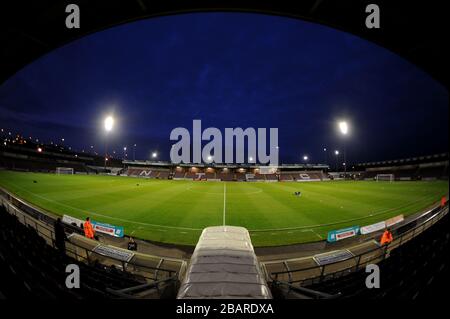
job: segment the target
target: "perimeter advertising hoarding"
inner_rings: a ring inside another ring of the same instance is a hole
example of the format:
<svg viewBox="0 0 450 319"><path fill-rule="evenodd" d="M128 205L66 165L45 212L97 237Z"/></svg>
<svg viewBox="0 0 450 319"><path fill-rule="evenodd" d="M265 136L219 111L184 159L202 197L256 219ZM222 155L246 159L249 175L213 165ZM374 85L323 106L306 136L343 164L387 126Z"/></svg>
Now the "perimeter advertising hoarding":
<svg viewBox="0 0 450 319"><path fill-rule="evenodd" d="M91 222L93 227L95 231L101 233L116 237L123 237L124 235L124 227L122 226L117 226L109 224L97 222L97 221L92 220ZM84 224L84 221L80 219L75 218L68 215L64 215L62 219L63 222L72 225L74 224L79 227Z"/></svg>
<svg viewBox="0 0 450 319"><path fill-rule="evenodd" d="M327 241L329 242L333 242L341 240L347 238L353 237L359 234L359 226L352 226L354 227L350 227L343 229L339 230L335 230L328 232Z"/></svg>
<svg viewBox="0 0 450 319"><path fill-rule="evenodd" d="M365 234L367 234L375 232L383 229L386 228L386 222L384 221L365 226L360 228L360 233L364 235Z"/></svg>
<svg viewBox="0 0 450 319"><path fill-rule="evenodd" d="M385 221L386 225L386 227L390 227L403 221L404 219L404 218L403 214L396 216L389 219Z"/></svg>

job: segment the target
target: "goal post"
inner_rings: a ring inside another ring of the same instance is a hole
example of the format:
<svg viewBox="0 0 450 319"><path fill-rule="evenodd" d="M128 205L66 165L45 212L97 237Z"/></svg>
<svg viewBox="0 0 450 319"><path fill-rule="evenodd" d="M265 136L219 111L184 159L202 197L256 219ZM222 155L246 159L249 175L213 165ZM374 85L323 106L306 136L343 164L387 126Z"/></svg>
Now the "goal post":
<svg viewBox="0 0 450 319"><path fill-rule="evenodd" d="M65 167L57 167L56 170L56 174L58 175L67 174L72 175L74 174L74 170L73 168Z"/></svg>
<svg viewBox="0 0 450 319"><path fill-rule="evenodd" d="M396 179L395 178L394 174L377 174L375 178L376 181L387 181L392 182Z"/></svg>

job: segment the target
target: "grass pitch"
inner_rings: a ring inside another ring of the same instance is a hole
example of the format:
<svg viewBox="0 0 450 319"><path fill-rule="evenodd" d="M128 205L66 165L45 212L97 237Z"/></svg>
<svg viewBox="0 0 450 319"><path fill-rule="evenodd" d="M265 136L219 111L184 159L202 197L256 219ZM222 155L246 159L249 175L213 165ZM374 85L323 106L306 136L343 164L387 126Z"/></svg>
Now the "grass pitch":
<svg viewBox="0 0 450 319"><path fill-rule="evenodd" d="M60 215L64 214L83 219L87 216L99 221L124 226L126 234L154 241L179 244L195 245L203 228L222 224L246 227L250 232L254 246L272 246L314 241L325 239L328 231L349 226L363 226L401 214L410 215L425 209L448 193L448 181L420 182L381 182L363 181L258 183L254 182L204 182L157 180L124 177L44 174L0 171L0 186L41 208ZM294 191L301 191L301 197L293 196Z"/></svg>

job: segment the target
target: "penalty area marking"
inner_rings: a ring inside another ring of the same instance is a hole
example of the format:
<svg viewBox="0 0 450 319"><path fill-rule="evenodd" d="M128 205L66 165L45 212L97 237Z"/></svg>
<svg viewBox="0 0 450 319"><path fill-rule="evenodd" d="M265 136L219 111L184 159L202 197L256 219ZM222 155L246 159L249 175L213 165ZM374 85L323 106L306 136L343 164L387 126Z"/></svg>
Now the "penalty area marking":
<svg viewBox="0 0 450 319"><path fill-rule="evenodd" d="M224 192L218 191L220 192L212 192L197 190L192 186L190 186L186 188L186 190L194 193L207 194L216 195L220 195ZM258 194L263 192L263 190L259 189L255 191L245 192L231 192L231 194L236 195L249 195ZM225 186L225 181L224 184Z"/></svg>

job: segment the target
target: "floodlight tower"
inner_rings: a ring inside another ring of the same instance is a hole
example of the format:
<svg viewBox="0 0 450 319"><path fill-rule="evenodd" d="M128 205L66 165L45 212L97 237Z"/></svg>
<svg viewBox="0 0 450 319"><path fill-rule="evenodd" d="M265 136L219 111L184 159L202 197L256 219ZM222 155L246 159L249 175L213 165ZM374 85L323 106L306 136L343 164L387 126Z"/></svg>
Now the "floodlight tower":
<svg viewBox="0 0 450 319"><path fill-rule="evenodd" d="M107 140L108 134L112 129L114 124L114 120L112 116L107 116L104 121L104 128L106 133L105 142L105 153L104 164L104 168L106 171L107 159Z"/></svg>
<svg viewBox="0 0 450 319"><path fill-rule="evenodd" d="M338 150L334 150L336 151L334 152L336 156L336 163L335 168L337 172L338 170L338 161L339 151Z"/></svg>
<svg viewBox="0 0 450 319"><path fill-rule="evenodd" d="M339 124L339 128L341 133L344 137L348 134L349 126L348 128L348 123L345 121L340 121ZM344 151L343 155L344 159L344 180L346 177L346 170L347 165L346 160L346 144L344 140Z"/></svg>

